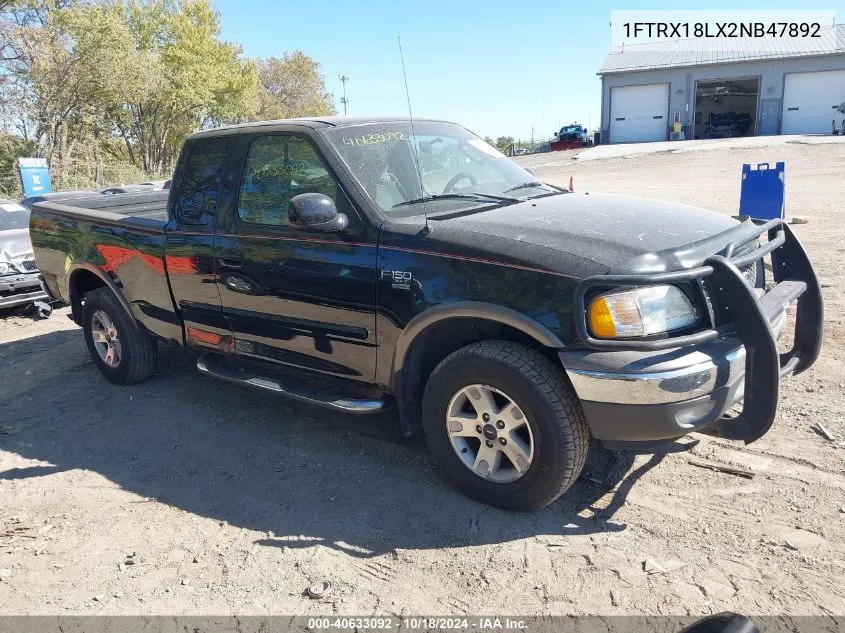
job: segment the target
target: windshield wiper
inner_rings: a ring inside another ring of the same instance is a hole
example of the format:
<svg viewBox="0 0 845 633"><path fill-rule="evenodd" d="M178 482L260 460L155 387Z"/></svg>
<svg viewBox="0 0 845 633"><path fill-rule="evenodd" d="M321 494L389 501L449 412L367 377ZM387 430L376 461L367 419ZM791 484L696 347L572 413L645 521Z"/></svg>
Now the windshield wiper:
<svg viewBox="0 0 845 633"><path fill-rule="evenodd" d="M506 190L502 193L505 193L522 189L539 187L546 186L544 182L534 181L532 182L526 182Z"/></svg>
<svg viewBox="0 0 845 633"><path fill-rule="evenodd" d="M417 204L440 199L462 199L477 200L488 199L494 201L511 203L520 202L518 198L481 193L469 192L471 193L457 193L433 194L395 204L392 208L401 206Z"/></svg>

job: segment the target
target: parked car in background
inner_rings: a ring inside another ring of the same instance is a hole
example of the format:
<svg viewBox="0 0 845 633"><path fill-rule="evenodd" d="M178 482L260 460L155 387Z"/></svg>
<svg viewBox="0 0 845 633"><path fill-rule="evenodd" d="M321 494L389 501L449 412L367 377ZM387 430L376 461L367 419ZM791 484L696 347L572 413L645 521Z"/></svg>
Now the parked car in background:
<svg viewBox="0 0 845 633"><path fill-rule="evenodd" d="M155 189L159 190L169 188L170 180L163 180L149 181L141 183L140 182L141 186L149 186Z"/></svg>
<svg viewBox="0 0 845 633"><path fill-rule="evenodd" d="M710 113L705 129L704 138L733 138L747 135L749 129L755 121L749 113L729 111L721 113Z"/></svg>
<svg viewBox="0 0 845 633"><path fill-rule="evenodd" d="M58 202L66 200L89 197L100 195L94 191L65 191L63 192L53 192L40 194L28 197L23 199L20 204L27 210L31 210L33 204L44 201Z"/></svg>
<svg viewBox="0 0 845 633"><path fill-rule="evenodd" d="M29 227L30 211L12 200L0 199L0 309L16 307L39 301L47 301L49 297L42 287L41 277L36 264L29 235Z"/></svg>
<svg viewBox="0 0 845 633"><path fill-rule="evenodd" d="M162 188L156 187L151 183L144 183L146 184L122 185L120 186L107 188L100 191L100 195L110 195L130 193L138 193L152 191Z"/></svg>
<svg viewBox="0 0 845 633"><path fill-rule="evenodd" d="M841 134L845 135L845 101L834 111L832 125L832 134Z"/></svg>
<svg viewBox="0 0 845 633"><path fill-rule="evenodd" d="M575 123L563 127L555 134L560 141L580 141L585 147L588 143L588 136L587 132L581 124Z"/></svg>

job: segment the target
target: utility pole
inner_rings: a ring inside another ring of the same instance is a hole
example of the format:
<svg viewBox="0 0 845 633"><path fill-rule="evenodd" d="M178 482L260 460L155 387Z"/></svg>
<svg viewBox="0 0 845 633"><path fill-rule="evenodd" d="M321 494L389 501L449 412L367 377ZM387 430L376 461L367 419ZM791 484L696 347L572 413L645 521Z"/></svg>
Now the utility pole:
<svg viewBox="0 0 845 633"><path fill-rule="evenodd" d="M339 79L343 85L343 95L341 99L341 102L343 106L344 114L345 116L347 113L347 105L349 101L346 95L346 82L349 81L349 75L345 73L339 75Z"/></svg>

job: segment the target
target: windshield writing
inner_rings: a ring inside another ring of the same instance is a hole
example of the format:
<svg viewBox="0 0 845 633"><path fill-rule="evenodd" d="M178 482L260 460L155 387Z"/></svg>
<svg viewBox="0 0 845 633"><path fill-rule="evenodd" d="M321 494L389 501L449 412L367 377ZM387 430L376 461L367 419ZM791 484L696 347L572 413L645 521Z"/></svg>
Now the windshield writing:
<svg viewBox="0 0 845 633"><path fill-rule="evenodd" d="M423 205L432 204L435 211L447 211L462 207L496 204L514 201L514 196L505 192L518 190L521 198L547 194L557 190L537 181L535 177L481 139L456 124L415 120L413 130L409 121L398 121L330 129L323 133L335 148L349 169L381 211L393 215L414 215L423 213Z"/></svg>

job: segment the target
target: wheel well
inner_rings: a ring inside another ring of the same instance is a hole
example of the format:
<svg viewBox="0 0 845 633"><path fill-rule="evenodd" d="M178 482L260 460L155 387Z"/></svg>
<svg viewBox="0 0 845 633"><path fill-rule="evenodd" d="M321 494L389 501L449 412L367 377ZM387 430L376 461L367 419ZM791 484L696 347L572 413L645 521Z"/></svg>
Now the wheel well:
<svg viewBox="0 0 845 633"><path fill-rule="evenodd" d="M106 283L98 276L90 271L82 269L75 272L71 278L70 289L71 307L74 321L80 326L82 322L82 301L86 293L99 288L106 287Z"/></svg>
<svg viewBox="0 0 845 633"><path fill-rule="evenodd" d="M518 342L535 349L555 362L559 362L554 349L545 346L529 335L516 328L493 320L471 317L454 317L437 322L418 335L414 340L406 358L406 362L397 375L393 390L397 397L403 431L407 436L421 429L421 404L425 387L432 372L440 362L455 351L472 343L484 340L505 340Z"/></svg>

